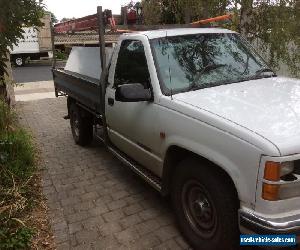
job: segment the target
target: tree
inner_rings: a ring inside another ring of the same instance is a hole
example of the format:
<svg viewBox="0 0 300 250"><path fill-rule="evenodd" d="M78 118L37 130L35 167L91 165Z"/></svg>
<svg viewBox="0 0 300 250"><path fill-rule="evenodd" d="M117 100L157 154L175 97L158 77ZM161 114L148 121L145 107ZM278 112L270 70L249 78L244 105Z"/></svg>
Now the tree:
<svg viewBox="0 0 300 250"><path fill-rule="evenodd" d="M224 13L228 4L228 0L210 0L212 1L186 0L142 0L142 4L144 9L145 22L152 24L163 23L167 24L178 23L186 23L208 17L213 16L220 15ZM157 14L161 14L158 16L153 16Z"/></svg>
<svg viewBox="0 0 300 250"><path fill-rule="evenodd" d="M192 21L225 14L227 12L233 13L233 19L231 25L222 25L228 28L241 32L258 50L262 51L270 66L274 68L278 68L279 64L285 64L288 68L291 74L295 76L300 76L300 53L298 53L300 45L300 0L213 0L209 1L203 0L142 0L144 11L145 24L186 23Z"/></svg>
<svg viewBox="0 0 300 250"><path fill-rule="evenodd" d="M6 63L8 60L8 48L11 48L13 44L17 43L18 39L23 38L23 32L22 27L27 26L42 26L40 19L44 13L44 9L42 3L38 3L34 0L0 0L0 64L0 74L2 85L3 83L3 76L6 72Z"/></svg>
<svg viewBox="0 0 300 250"><path fill-rule="evenodd" d="M146 25L160 24L162 21L162 12L161 1L159 0L145 0L147 1L142 1L142 5L143 11L144 21Z"/></svg>
<svg viewBox="0 0 300 250"><path fill-rule="evenodd" d="M65 17L61 19L60 22L65 22L77 19L75 17L71 18L67 18Z"/></svg>
<svg viewBox="0 0 300 250"><path fill-rule="evenodd" d="M53 26L55 24L58 23L58 20L55 15L55 14L49 11L45 12L51 15L51 22Z"/></svg>
<svg viewBox="0 0 300 250"><path fill-rule="evenodd" d="M265 0L261 1L247 0L241 0L241 11L239 27L239 31L251 41L256 47L258 49L263 52L268 61L269 65L275 68L278 68L279 64L285 64L288 68L291 74L295 76L300 76L300 53L296 53L300 47L300 29L299 25L300 11L300 4L298 0Z"/></svg>

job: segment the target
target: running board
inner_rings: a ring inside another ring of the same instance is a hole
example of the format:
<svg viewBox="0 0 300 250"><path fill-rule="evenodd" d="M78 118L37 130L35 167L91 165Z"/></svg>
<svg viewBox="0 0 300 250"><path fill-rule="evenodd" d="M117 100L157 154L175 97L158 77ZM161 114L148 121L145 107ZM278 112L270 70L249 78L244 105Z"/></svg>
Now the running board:
<svg viewBox="0 0 300 250"><path fill-rule="evenodd" d="M144 167L136 163L124 154L114 147L112 146L107 146L108 150L115 156L123 163L127 166L133 171L147 182L154 188L158 191L161 192L162 188L161 179L150 171ZM104 142L103 138L99 136L96 137L103 142Z"/></svg>

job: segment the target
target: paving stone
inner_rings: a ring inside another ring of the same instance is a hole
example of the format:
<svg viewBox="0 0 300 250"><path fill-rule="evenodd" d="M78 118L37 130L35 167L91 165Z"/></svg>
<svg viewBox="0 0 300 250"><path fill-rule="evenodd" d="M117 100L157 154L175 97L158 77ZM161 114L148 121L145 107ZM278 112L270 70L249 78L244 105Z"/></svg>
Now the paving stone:
<svg viewBox="0 0 300 250"><path fill-rule="evenodd" d="M139 215L142 219L146 220L154 218L158 216L159 215L159 211L155 209L151 208L147 208L149 209L145 209L139 213Z"/></svg>
<svg viewBox="0 0 300 250"><path fill-rule="evenodd" d="M80 211L82 212L77 212L73 214L67 215L66 218L69 223L71 223L81 221L89 217L90 216L87 211Z"/></svg>
<svg viewBox="0 0 300 250"><path fill-rule="evenodd" d="M97 206L93 208L88 210L88 212L91 216L95 216L103 214L108 212L109 211L108 207L104 204L99 204L101 205L95 205Z"/></svg>
<svg viewBox="0 0 300 250"><path fill-rule="evenodd" d="M113 210L121 208L127 205L127 202L124 200L117 200L113 201L107 204L108 208L111 210Z"/></svg>
<svg viewBox="0 0 300 250"><path fill-rule="evenodd" d="M157 236L156 236L152 233L145 235L139 239L136 243L137 246L141 248L139 249L152 249L156 246L160 245L161 243L161 242Z"/></svg>
<svg viewBox="0 0 300 250"><path fill-rule="evenodd" d="M174 226L165 226L160 228L154 232L156 236L157 235L159 237L162 242L166 241L176 236L178 236L179 233L178 232Z"/></svg>
<svg viewBox="0 0 300 250"><path fill-rule="evenodd" d="M56 245L56 249L59 250L67 250L71 249L71 248L69 244L69 242L62 242L64 243L60 243Z"/></svg>
<svg viewBox="0 0 300 250"><path fill-rule="evenodd" d="M114 200L115 200L125 197L129 195L129 193L123 190L115 193L113 193L111 195Z"/></svg>
<svg viewBox="0 0 300 250"><path fill-rule="evenodd" d="M98 239L99 239L99 235L97 231L87 230L83 230L81 231L80 231L75 234L78 244L85 244L90 243Z"/></svg>
<svg viewBox="0 0 300 250"><path fill-rule="evenodd" d="M120 220L120 224L125 228L139 224L142 220L137 214L132 214L134 215L127 216Z"/></svg>
<svg viewBox="0 0 300 250"><path fill-rule="evenodd" d="M76 233L77 232L82 230L83 228L83 226L81 222L76 222L74 223L69 223L68 225L69 233L72 234Z"/></svg>
<svg viewBox="0 0 300 250"><path fill-rule="evenodd" d="M127 207L126 207L122 210L124 211L126 215L131 215L139 212L139 211L143 210L142 206L138 204L134 204L132 205L131 205Z"/></svg>
<svg viewBox="0 0 300 250"><path fill-rule="evenodd" d="M91 192L90 192L83 194L80 196L81 200L96 200L99 196L99 194L97 192L93 191Z"/></svg>
<svg viewBox="0 0 300 250"><path fill-rule="evenodd" d="M18 103L17 108L20 116L27 119L21 119L21 123L32 131L35 140L41 151L41 161L43 192L47 199L48 211L57 249L81 249L86 250L90 249L109 250L122 249L126 250L159 249L189 249L188 245L180 235L174 223L174 216L167 203L150 186L146 184L131 171L125 167L106 150L103 145L95 140L90 147L83 148L73 143L69 122L61 118L66 114L66 98L47 99Z"/></svg>
<svg viewBox="0 0 300 250"><path fill-rule="evenodd" d="M154 248L156 250L178 250L182 249L177 243L174 239L169 239L171 240L166 241L160 245Z"/></svg>
<svg viewBox="0 0 300 250"><path fill-rule="evenodd" d="M106 223L99 226L99 231L102 236L106 236L113 235L115 233L122 231L122 228L118 222L109 222L111 223Z"/></svg>
<svg viewBox="0 0 300 250"><path fill-rule="evenodd" d="M81 211L85 211L90 209L95 208L95 204L91 201L82 201L79 203L74 205L74 209L79 212Z"/></svg>
<svg viewBox="0 0 300 250"><path fill-rule="evenodd" d="M137 230L133 228L129 228L125 230L114 234L116 238L119 242L121 244L127 245L137 241L140 237L140 236Z"/></svg>
<svg viewBox="0 0 300 250"><path fill-rule="evenodd" d="M141 223L136 225L135 227L139 233L139 234L144 235L149 233L152 232L157 231L155 230L159 229L159 223L154 219L150 219L152 220L145 221Z"/></svg>
<svg viewBox="0 0 300 250"><path fill-rule="evenodd" d="M107 213L102 215L104 219L108 222L110 222L114 221L119 220L124 217L124 212L123 214L122 210L115 210L111 212L109 212Z"/></svg>
<svg viewBox="0 0 300 250"><path fill-rule="evenodd" d="M91 230L98 231L100 226L104 224L104 221L102 217L101 216L97 216L95 217L91 217L80 222L82 223L84 228L88 230Z"/></svg>

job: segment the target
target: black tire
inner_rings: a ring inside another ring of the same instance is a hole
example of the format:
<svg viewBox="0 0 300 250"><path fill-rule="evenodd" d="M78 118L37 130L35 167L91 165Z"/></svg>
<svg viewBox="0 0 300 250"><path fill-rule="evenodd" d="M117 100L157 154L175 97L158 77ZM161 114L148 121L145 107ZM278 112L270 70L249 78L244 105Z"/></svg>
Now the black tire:
<svg viewBox="0 0 300 250"><path fill-rule="evenodd" d="M15 66L20 67L24 66L25 64L25 58L21 56L15 56L14 58L13 56L13 61L15 65Z"/></svg>
<svg viewBox="0 0 300 250"><path fill-rule="evenodd" d="M70 107L70 122L73 138L76 144L80 145L81 146L86 146L90 144L92 142L93 138L93 125L92 118L90 114L85 114L83 111L82 113L80 109L74 102Z"/></svg>
<svg viewBox="0 0 300 250"><path fill-rule="evenodd" d="M234 188L225 174L212 165L202 166L196 158L190 158L181 162L177 168L172 181L172 201L181 232L194 249L213 250L229 250L238 249L239 241L238 216L238 203Z"/></svg>

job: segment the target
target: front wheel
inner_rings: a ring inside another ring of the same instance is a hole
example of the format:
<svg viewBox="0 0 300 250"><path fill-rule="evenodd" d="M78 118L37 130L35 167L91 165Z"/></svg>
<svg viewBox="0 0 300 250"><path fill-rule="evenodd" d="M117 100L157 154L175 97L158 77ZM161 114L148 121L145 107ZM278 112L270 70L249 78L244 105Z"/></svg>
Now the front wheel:
<svg viewBox="0 0 300 250"><path fill-rule="evenodd" d="M91 142L93 138L93 125L92 118L90 114L86 114L82 112L81 111L79 107L74 103L72 103L70 109L70 122L73 138L76 144L83 146L89 145Z"/></svg>
<svg viewBox="0 0 300 250"><path fill-rule="evenodd" d="M235 195L234 190L224 174L213 166L202 166L195 158L187 159L180 163L175 173L172 184L172 197L173 205L181 231L193 248L207 250L216 250L220 249L229 250L238 248L238 212L237 199Z"/></svg>

